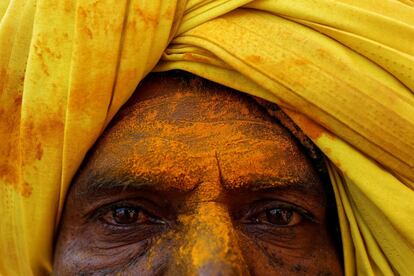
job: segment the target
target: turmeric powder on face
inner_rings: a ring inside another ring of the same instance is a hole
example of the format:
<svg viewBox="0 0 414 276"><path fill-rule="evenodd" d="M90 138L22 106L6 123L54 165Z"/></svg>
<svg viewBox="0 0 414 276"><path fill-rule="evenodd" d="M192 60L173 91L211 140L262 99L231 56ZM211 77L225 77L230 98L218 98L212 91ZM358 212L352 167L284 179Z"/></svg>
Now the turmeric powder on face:
<svg viewBox="0 0 414 276"><path fill-rule="evenodd" d="M290 133L247 97L241 96L219 86L202 85L202 80L193 78L184 86L181 79L162 77L149 77L110 125L85 161L73 183L68 197L56 248L55 266L58 273L112 273L149 275L162 273L176 275L269 275L285 275L293 272L300 273L341 275L340 261L327 227L325 192L317 173Z"/></svg>

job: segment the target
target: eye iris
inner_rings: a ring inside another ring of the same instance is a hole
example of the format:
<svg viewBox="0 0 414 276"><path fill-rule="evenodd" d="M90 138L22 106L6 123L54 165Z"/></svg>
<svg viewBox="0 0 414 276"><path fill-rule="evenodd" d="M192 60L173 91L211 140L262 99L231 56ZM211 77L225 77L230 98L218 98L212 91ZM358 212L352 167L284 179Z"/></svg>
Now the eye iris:
<svg viewBox="0 0 414 276"><path fill-rule="evenodd" d="M138 210L131 208L121 207L123 208L116 208L112 213L114 220L119 224L130 224L136 222L138 218L139 214Z"/></svg>
<svg viewBox="0 0 414 276"><path fill-rule="evenodd" d="M279 208L275 208L266 211L266 216L269 223L277 225L287 225L291 222L293 215L293 211Z"/></svg>

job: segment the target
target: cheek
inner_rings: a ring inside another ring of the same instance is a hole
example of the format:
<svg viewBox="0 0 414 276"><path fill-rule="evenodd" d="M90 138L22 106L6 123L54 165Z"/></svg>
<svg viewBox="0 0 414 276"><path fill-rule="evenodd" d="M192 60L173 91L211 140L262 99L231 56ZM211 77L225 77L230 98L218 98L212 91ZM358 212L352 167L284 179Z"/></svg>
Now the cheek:
<svg viewBox="0 0 414 276"><path fill-rule="evenodd" d="M90 228L84 231L80 228L67 229L63 226L56 246L54 266L54 272L58 275L76 275L80 273L109 275L113 274L124 273L134 275L154 275L159 274L165 271L171 257L171 251L176 247L174 244L176 237L167 232L153 237L139 239L135 237L127 237L127 234L122 237L115 235L92 230Z"/></svg>
<svg viewBox="0 0 414 276"><path fill-rule="evenodd" d="M289 275L293 274L308 275L342 275L339 259L334 247L329 241L328 234L321 227L303 227L300 229L284 231L270 232L256 229L256 230L239 229L239 243L246 261L249 265L250 271L254 271L256 275Z"/></svg>
<svg viewBox="0 0 414 276"><path fill-rule="evenodd" d="M135 265L145 258L149 249L154 241L152 238L138 240L128 237L128 234L121 238L109 233L103 233L95 229L68 228L62 227L58 242L56 247L55 258L55 264L54 268L58 275L62 274L71 275L81 273L101 273L105 274L123 271L133 264Z"/></svg>

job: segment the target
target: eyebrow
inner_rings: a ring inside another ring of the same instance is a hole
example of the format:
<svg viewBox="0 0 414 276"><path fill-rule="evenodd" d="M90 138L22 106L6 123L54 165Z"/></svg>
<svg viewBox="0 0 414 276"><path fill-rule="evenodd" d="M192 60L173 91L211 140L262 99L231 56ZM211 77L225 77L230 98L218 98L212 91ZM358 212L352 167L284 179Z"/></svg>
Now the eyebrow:
<svg viewBox="0 0 414 276"><path fill-rule="evenodd" d="M73 183L76 185L81 185L82 187L77 194L79 196L83 196L98 195L103 192L113 189L120 188L125 189L129 187L132 187L136 189L142 189L147 188L156 189L160 181L159 177L151 174L139 176L135 176L124 172L119 173L109 172L100 172L92 171L79 183Z"/></svg>
<svg viewBox="0 0 414 276"><path fill-rule="evenodd" d="M246 189L254 191L281 190L285 189L307 191L311 190L318 184L313 181L305 179L299 179L299 177L293 178L271 176L253 175L255 176L243 177L237 178L230 183L227 181L223 181L223 185L226 190L231 190Z"/></svg>
<svg viewBox="0 0 414 276"><path fill-rule="evenodd" d="M83 185L77 194L79 196L96 196L109 190L119 188L126 189L130 187L134 189L148 189L161 192L167 190L165 184L183 182L184 178L182 180L166 175L158 175L151 173L139 175L141 176L132 175L127 172L122 172L116 173L109 171L103 172L91 171L78 185ZM255 192L268 192L284 190L300 191L309 193L310 192L314 193L315 188L319 184L306 179L292 178L288 178L272 176L253 175L246 177L241 177L237 178L230 183L224 179L221 179L223 188L228 191L245 191L247 190ZM182 185L184 189L177 189L178 185L171 185L171 189L176 189L182 192L188 192L196 188L201 181L190 188L185 188L186 185Z"/></svg>

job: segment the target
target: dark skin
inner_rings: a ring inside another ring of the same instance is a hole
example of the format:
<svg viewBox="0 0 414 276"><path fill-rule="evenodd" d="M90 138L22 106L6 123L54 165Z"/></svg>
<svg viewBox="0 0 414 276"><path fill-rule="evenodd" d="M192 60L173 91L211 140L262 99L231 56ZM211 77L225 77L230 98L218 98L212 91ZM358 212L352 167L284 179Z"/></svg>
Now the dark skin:
<svg viewBox="0 0 414 276"><path fill-rule="evenodd" d="M135 275L288 275L342 275L340 260L327 228L325 192L321 181L311 163L288 132L258 107L243 97L218 89L181 88L176 79L152 79L144 83L100 138L73 182L68 195L55 250L54 272L58 275L103 275L108 274Z"/></svg>

